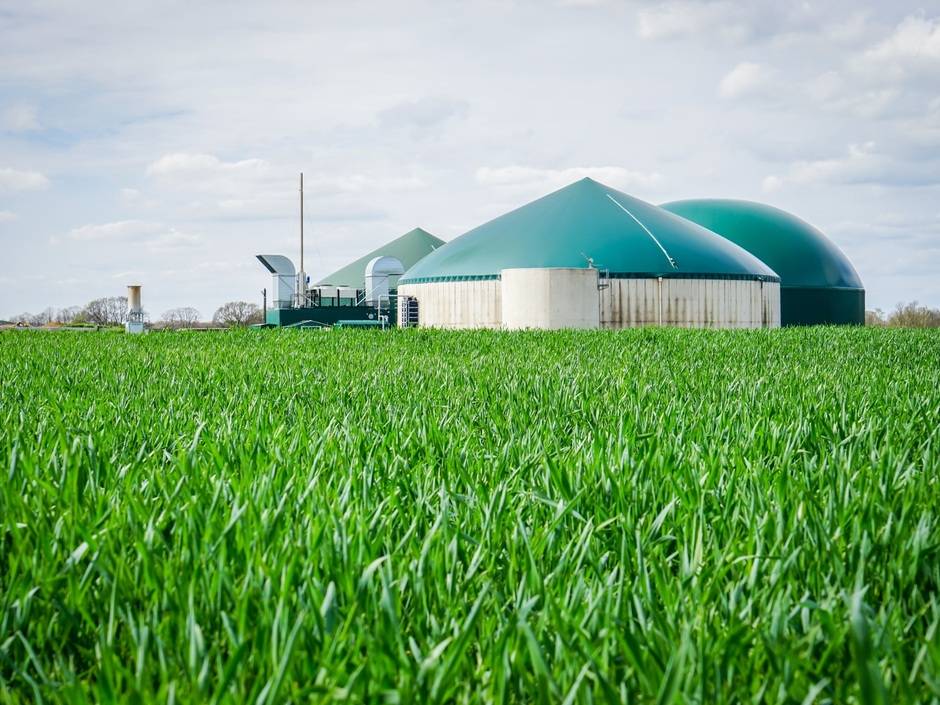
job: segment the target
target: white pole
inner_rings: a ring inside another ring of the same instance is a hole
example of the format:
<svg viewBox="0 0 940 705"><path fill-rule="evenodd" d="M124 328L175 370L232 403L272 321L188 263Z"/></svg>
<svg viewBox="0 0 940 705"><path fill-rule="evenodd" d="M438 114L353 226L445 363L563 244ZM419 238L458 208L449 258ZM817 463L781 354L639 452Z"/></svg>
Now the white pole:
<svg viewBox="0 0 940 705"><path fill-rule="evenodd" d="M301 171L300 176L300 263L298 297L298 302L299 306L306 306L306 279L304 265L304 213L303 190L303 174Z"/></svg>
<svg viewBox="0 0 940 705"><path fill-rule="evenodd" d="M658 323L661 327L663 322L662 315L662 289L663 277L658 277Z"/></svg>

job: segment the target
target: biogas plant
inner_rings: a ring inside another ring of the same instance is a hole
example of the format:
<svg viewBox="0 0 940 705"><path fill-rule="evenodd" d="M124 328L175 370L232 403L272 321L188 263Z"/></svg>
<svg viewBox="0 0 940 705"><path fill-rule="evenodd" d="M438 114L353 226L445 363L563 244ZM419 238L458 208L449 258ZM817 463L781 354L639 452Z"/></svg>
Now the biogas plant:
<svg viewBox="0 0 940 705"><path fill-rule="evenodd" d="M300 271L283 255L257 255L272 275L272 306L266 310L267 326L421 326L456 329L480 328L511 329L622 328L649 325L713 328L775 328L785 325L864 324L864 287L848 258L822 232L795 216L771 206L740 200L699 199L652 205L587 177L479 226L446 243L421 229L414 230L311 285L303 271L303 243Z"/></svg>

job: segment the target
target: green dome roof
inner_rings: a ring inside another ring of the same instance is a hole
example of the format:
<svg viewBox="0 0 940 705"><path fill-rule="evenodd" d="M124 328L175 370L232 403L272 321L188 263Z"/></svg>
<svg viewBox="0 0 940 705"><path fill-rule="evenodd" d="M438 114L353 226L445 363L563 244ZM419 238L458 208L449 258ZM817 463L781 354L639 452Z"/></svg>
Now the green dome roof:
<svg viewBox="0 0 940 705"><path fill-rule="evenodd" d="M436 250L408 270L399 280L399 284L439 281L498 278L504 268L586 267L591 259L596 268L609 270L611 277L709 277L779 281L775 272L748 252L710 231L652 205L590 179L585 178L473 229Z"/></svg>
<svg viewBox="0 0 940 705"><path fill-rule="evenodd" d="M383 245L336 271L320 279L317 285L350 286L365 289L365 268L372 259L379 256L389 256L398 259L405 268L412 266L435 249L444 245L444 241L427 232L421 228L416 228L401 236Z"/></svg>
<svg viewBox="0 0 940 705"><path fill-rule="evenodd" d="M763 204L739 200L713 199L695 199L666 203L660 207L717 233L745 249L770 266L780 277L782 287L798 287L863 289L863 285L855 269L841 250L820 231L808 223L785 211Z"/></svg>

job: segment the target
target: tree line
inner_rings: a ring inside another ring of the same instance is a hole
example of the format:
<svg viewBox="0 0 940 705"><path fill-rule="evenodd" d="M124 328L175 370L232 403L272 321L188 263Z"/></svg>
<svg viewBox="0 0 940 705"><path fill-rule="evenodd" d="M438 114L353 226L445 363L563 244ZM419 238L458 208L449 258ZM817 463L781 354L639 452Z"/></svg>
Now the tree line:
<svg viewBox="0 0 940 705"><path fill-rule="evenodd" d="M37 314L23 313L11 318L11 322L32 326L40 326L49 324L76 325L119 326L127 321L128 299L123 296L98 298L82 306L71 306L58 309L49 307ZM893 311L886 313L882 309L866 310L865 324L871 326L930 328L940 327L940 309L927 307L914 302L899 303ZM232 301L222 305L214 313L211 320L212 324L229 327L249 325L262 322L262 309L255 304L243 301ZM180 307L166 310L156 322L163 328L178 329L192 328L203 325L200 312L194 307Z"/></svg>
<svg viewBox="0 0 940 705"><path fill-rule="evenodd" d="M894 311L886 313L880 309L866 310L865 325L872 326L904 327L915 328L940 328L940 309L920 305L917 301L908 303L898 303Z"/></svg>
<svg viewBox="0 0 940 705"><path fill-rule="evenodd" d="M23 313L11 318L11 322L31 326L39 326L54 324L78 326L91 325L107 327L112 326L121 326L127 321L128 301L126 296L97 298L83 306L72 306L56 309L50 306L39 313ZM227 327L249 325L262 322L262 312L260 307L253 303L242 301L233 301L224 304L217 309L211 319L212 324ZM162 313L155 323L163 328L174 329L194 328L204 325L200 312L195 307L179 307L170 309ZM149 322L151 318L145 313L145 320Z"/></svg>

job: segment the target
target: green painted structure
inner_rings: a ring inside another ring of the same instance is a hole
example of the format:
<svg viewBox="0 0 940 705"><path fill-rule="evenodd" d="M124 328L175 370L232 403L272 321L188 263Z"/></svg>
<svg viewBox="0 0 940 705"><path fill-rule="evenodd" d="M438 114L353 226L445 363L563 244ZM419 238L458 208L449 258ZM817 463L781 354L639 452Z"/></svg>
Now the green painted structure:
<svg viewBox="0 0 940 705"><path fill-rule="evenodd" d="M865 324L865 292L860 277L844 253L819 230L796 216L774 207L749 201L722 199L693 199L662 204L661 208L711 230L748 251L772 268L781 277L781 325Z"/></svg>
<svg viewBox="0 0 940 705"><path fill-rule="evenodd" d="M445 242L420 228L415 229L359 258L342 268L319 280L314 286L327 288L321 291L313 306L268 309L266 315L266 325L282 327L327 327L331 326L354 327L357 323L362 327L380 326L375 306L356 305L365 291L365 269L369 262L378 256L389 256L398 259L405 268L412 266ZM330 295L330 286L355 289L356 296ZM383 309L382 313L389 316L389 324L395 326L397 318L397 309L393 305L390 310Z"/></svg>
<svg viewBox="0 0 940 705"><path fill-rule="evenodd" d="M421 228L416 228L361 257L340 269L320 279L316 285L348 286L365 290L365 270L368 263L373 259L380 256L387 256L397 258L406 270L446 243Z"/></svg>
<svg viewBox="0 0 940 705"><path fill-rule="evenodd" d="M365 306L343 305L339 306L326 305L312 307L268 309L266 317L266 323L273 326L282 327L296 325L308 325L312 327L331 327L342 321L346 322L353 320L371 321L376 319L376 308L372 306ZM390 316L390 323L394 324L396 317L396 310L382 312Z"/></svg>
<svg viewBox="0 0 940 705"><path fill-rule="evenodd" d="M432 252L408 269L400 279L399 284L488 279L499 279L501 270L511 268L586 267L589 261L598 269L608 271L611 278L658 277L694 278L698 277L778 281L776 273L756 257L724 238L683 218L590 179L585 178L473 229Z"/></svg>

